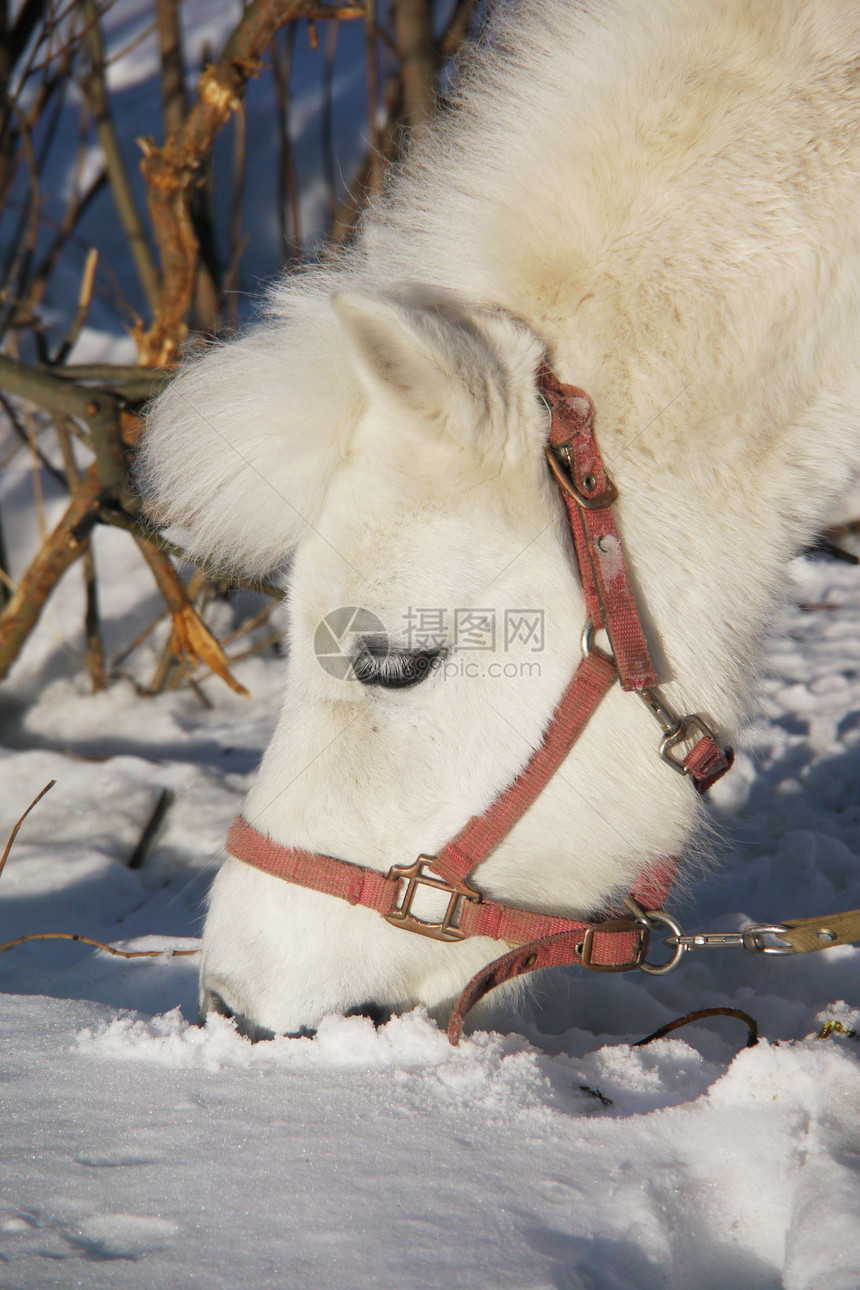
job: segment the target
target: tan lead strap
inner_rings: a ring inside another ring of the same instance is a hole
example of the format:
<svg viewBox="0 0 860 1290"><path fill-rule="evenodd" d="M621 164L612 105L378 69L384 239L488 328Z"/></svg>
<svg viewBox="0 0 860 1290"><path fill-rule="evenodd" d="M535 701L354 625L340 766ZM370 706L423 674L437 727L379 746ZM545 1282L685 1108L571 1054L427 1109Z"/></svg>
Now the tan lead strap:
<svg viewBox="0 0 860 1290"><path fill-rule="evenodd" d="M860 942L860 910L850 910L835 914L801 919L783 920L780 926L785 929L775 933L781 940L786 941L795 953L805 953Z"/></svg>

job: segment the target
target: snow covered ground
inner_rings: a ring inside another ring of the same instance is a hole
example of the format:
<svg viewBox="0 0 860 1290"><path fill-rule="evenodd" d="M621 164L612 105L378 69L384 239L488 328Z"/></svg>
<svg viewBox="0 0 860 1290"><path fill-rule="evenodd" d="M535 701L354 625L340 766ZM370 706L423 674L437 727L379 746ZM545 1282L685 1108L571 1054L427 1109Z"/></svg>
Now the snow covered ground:
<svg viewBox="0 0 860 1290"><path fill-rule="evenodd" d="M330 1018L314 1040L282 1039L253 1046L220 1017L196 1027L195 957L125 961L67 942L35 942L0 955L2 1166L0 1173L0 1286L471 1287L523 1290L689 1290L856 1290L860 1283L860 1045L847 1035L815 1036L827 1019L860 1029L859 948L842 948L799 959L767 960L736 949L702 953L669 978L587 976L572 969L543 976L522 1014L499 1014L497 1032L477 1031L456 1051L422 1014L396 1018L377 1033L366 1018ZM0 835L5 838L21 811L50 777L58 782L23 826L0 885L0 941L34 931L72 930L127 947L194 946L207 880L275 720L283 663L270 652L235 665L250 702L210 678L201 682L212 709L187 688L147 700L127 680L91 697L80 664L81 582L77 569L70 574L2 694ZM747 734L737 769L712 795L722 837L716 866L676 908L686 927L717 927L860 907L860 570L805 558L792 566L792 600L773 635L761 716ZM148 574L125 534L99 530L97 560L108 582L104 608L109 650L128 640L158 607ZM719 1018L637 1050L630 1043L691 1008L740 1006L758 1018L765 1039L748 1050L741 1022ZM141 869L126 866L163 787L172 803ZM128 663L142 677L154 666L158 639ZM19 483L11 467L2 480L4 515Z"/></svg>

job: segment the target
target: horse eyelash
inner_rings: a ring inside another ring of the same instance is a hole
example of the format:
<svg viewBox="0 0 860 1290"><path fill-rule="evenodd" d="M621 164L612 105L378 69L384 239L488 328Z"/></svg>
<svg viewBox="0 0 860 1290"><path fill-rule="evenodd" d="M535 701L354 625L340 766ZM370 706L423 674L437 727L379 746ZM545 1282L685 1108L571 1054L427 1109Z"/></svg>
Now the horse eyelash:
<svg viewBox="0 0 860 1290"><path fill-rule="evenodd" d="M420 683L429 677L437 661L443 654L442 650L429 651L376 653L362 648L352 660L354 675L363 685L378 685L384 688L406 688Z"/></svg>

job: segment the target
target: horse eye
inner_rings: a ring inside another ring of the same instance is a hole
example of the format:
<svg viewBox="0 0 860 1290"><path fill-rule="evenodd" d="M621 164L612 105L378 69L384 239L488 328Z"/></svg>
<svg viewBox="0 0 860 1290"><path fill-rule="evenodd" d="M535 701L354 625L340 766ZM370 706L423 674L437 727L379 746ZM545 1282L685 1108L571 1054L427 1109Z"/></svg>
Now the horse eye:
<svg viewBox="0 0 860 1290"><path fill-rule="evenodd" d="M419 684L430 675L437 661L443 654L443 650L410 652L376 652L363 642L352 662L354 674L362 684L390 689L405 688Z"/></svg>

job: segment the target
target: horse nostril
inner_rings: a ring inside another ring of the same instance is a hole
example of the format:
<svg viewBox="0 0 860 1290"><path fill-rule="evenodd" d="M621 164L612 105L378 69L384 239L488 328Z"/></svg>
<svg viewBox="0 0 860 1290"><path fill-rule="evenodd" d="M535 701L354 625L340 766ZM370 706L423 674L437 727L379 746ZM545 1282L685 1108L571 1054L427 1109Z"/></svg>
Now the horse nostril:
<svg viewBox="0 0 860 1290"><path fill-rule="evenodd" d="M391 1018L391 1011L382 1005L369 1001L348 1009L344 1015L348 1017L355 1016L364 1016L369 1018L377 1029L386 1024Z"/></svg>

